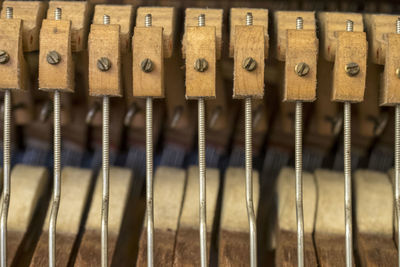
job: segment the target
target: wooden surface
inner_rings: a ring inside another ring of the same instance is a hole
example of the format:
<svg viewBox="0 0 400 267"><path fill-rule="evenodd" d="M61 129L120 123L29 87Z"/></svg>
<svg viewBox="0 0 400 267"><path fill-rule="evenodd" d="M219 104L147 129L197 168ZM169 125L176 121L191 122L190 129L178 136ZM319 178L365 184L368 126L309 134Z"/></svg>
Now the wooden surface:
<svg viewBox="0 0 400 267"><path fill-rule="evenodd" d="M253 17L253 25L264 26L264 37L265 37L264 41L265 49L264 47L265 58L269 57L268 56L269 45L268 24L268 9L250 8L231 8L229 16L230 18L230 37L229 56L234 57L235 33L235 28L240 25L245 27L246 23L246 19L247 13L251 13Z"/></svg>
<svg viewBox="0 0 400 267"><path fill-rule="evenodd" d="M283 101L314 101L316 98L317 76L318 43L315 31L313 30L291 30L287 30L287 43L286 48L285 71L284 94ZM306 63L309 67L309 73L304 76L300 76L294 71L297 64L302 62Z"/></svg>
<svg viewBox="0 0 400 267"><path fill-rule="evenodd" d="M250 246L249 241L249 228L246 205L245 186L245 169L239 168L228 168L225 175L225 179L223 189L223 194L220 226L219 233L219 242L218 246L219 250L218 262L219 266L248 266L250 259L249 250ZM253 198L255 215L257 214L259 195L259 177L257 172L253 170Z"/></svg>
<svg viewBox="0 0 400 267"><path fill-rule="evenodd" d="M186 90L186 99L193 99L201 97L212 98L216 98L216 28L212 26L206 26L202 27L194 26L188 26L185 30L186 63L186 78L185 82ZM195 69L194 66L197 59L205 59L208 63L208 67L204 72L200 72Z"/></svg>
<svg viewBox="0 0 400 267"><path fill-rule="evenodd" d="M137 10L136 22L136 26L145 26L145 17L148 13L152 15L152 26L159 27L163 27L163 34L164 58L170 58L174 50L176 35L176 17L177 19L176 10L174 7L139 7Z"/></svg>
<svg viewBox="0 0 400 267"><path fill-rule="evenodd" d="M22 36L23 50L26 52L37 51L39 48L39 34L42 22L45 17L47 3L42 1L4 1L2 5L1 18L6 18L6 7L13 7L13 18L23 20L22 32Z"/></svg>
<svg viewBox="0 0 400 267"><path fill-rule="evenodd" d="M89 94L93 96L100 96L104 95L115 96L122 96L121 67L120 34L120 26L112 24L110 25L100 25L92 24L89 36L88 48L89 50ZM101 57L105 57L109 59L111 63L111 68L107 71L100 71L97 66L97 62ZM107 39L103 37L107 35Z"/></svg>
<svg viewBox="0 0 400 267"><path fill-rule="evenodd" d="M115 253L118 238L128 198L129 198L130 187L133 179L131 171L124 168L112 167L110 170L110 183L109 194L110 192L109 205L108 232L108 252L109 262L112 262L113 256ZM85 229L76 259L75 266L100 266L101 260L101 221L102 199L102 172L100 172L96 182L95 188L87 220L85 225Z"/></svg>
<svg viewBox="0 0 400 267"><path fill-rule="evenodd" d="M75 83L74 76L75 76L72 56L71 43L71 21L63 20L58 21L45 19L43 22L40 35L39 73L39 88L42 90L58 90L66 92L74 92ZM47 54L52 51L55 51L59 54L61 59L59 63L55 65L49 64L47 61Z"/></svg>
<svg viewBox="0 0 400 267"><path fill-rule="evenodd" d="M292 29L296 29L296 21L297 17L303 17L303 30L311 30L315 31L316 29L315 16L315 12L309 12L287 11L278 11L274 13L274 30L276 43L275 50L276 58L281 61L285 61L286 52L287 40L287 30Z"/></svg>
<svg viewBox="0 0 400 267"><path fill-rule="evenodd" d="M179 217L181 213L185 187L186 173L183 169L172 168L168 167L159 167L156 171L154 181L154 266L172 266L174 258L174 246L176 238L176 234L179 223ZM139 250L137 262L137 266L147 266L147 243L146 218L145 216L139 244Z"/></svg>
<svg viewBox="0 0 400 267"><path fill-rule="evenodd" d="M198 266L201 264L199 250L200 252L199 225L199 209L197 208L199 204L199 170L197 166L189 167L185 195L179 222L179 228L176 235L176 242L174 254L174 261L173 266ZM207 168L206 198L207 204L206 218L207 220L207 247L208 255L210 255L210 245L212 238L212 232L214 220L216 212L217 201L219 189L219 169Z"/></svg>
<svg viewBox="0 0 400 267"><path fill-rule="evenodd" d="M61 184L62 192L61 194L59 210L57 218L56 246L56 266L68 266L71 254L80 226L85 206L88 198L90 183L92 175L92 171L88 169L82 169L70 167L66 167L62 169ZM47 211L46 222L43 227L43 231L35 250L30 266L46 266L49 264L48 259L48 250L49 224L51 208L51 203Z"/></svg>
<svg viewBox="0 0 400 267"><path fill-rule="evenodd" d="M222 39L223 17L223 9L199 8L187 8L185 11L185 19L184 26L185 28L198 26L198 18L201 14L205 14L205 26L215 27L216 59L220 60L222 52ZM186 57L187 45L187 33L189 33L186 29L185 31L182 43L182 53L184 58Z"/></svg>
<svg viewBox="0 0 400 267"><path fill-rule="evenodd" d="M332 101L337 101L341 102L345 101L356 102L362 102L364 98L366 76L367 52L367 44L365 32L337 32L337 40L335 60L334 69L333 80ZM359 73L355 76L350 77L345 70L345 65L352 62L359 64L360 69Z"/></svg>
<svg viewBox="0 0 400 267"><path fill-rule="evenodd" d="M71 20L71 44L72 52L77 52L86 49L90 15L91 15L91 9L88 3L84 1L81 2L77 1L72 2L64 1L50 1L49 6L47 12L47 19L54 20L54 13L56 8L62 8L62 20Z"/></svg>
<svg viewBox="0 0 400 267"><path fill-rule="evenodd" d="M263 26L235 26L235 36L234 75L234 79L233 98L243 98L247 97L262 98L264 95L264 73L265 63L264 61L265 55L264 51L265 47L265 43L264 30ZM252 71L248 71L243 68L243 62L247 57L251 57L256 61L257 67Z"/></svg>
<svg viewBox="0 0 400 267"><path fill-rule="evenodd" d="M400 47L400 34L391 33L387 35L387 42L386 51L385 56L386 54L385 62L383 78L383 88L380 89L380 97L379 101L380 105L391 105L400 104L400 93L398 89L400 86L400 80L396 74L396 69L400 67L400 52L398 48Z"/></svg>
<svg viewBox="0 0 400 267"><path fill-rule="evenodd" d="M131 40L133 21L133 5L96 5L93 18L93 24L103 24L103 16L106 15L110 16L110 25L120 25L120 52L123 54L128 52L131 48Z"/></svg>
<svg viewBox="0 0 400 267"><path fill-rule="evenodd" d="M26 67L26 63L23 55L22 44L22 21L19 19L6 20L0 19L0 43L1 49L5 51L9 54L10 60L5 64L0 64L0 73L1 77L3 77L0 81L0 88L6 88L20 90L26 90L28 87L28 83L27 79L28 75Z"/></svg>
<svg viewBox="0 0 400 267"><path fill-rule="evenodd" d="M157 98L164 97L164 71L163 40L162 27L151 26L153 27L135 27L132 43L133 49L133 59L132 64L133 74L133 97L155 97ZM153 70L148 73L141 70L141 62L146 58L151 59L153 66Z"/></svg>

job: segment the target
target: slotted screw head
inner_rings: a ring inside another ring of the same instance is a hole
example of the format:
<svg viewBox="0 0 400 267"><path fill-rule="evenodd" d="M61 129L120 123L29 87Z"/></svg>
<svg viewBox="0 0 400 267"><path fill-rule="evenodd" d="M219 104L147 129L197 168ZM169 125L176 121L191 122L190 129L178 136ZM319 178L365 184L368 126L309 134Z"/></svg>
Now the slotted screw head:
<svg viewBox="0 0 400 267"><path fill-rule="evenodd" d="M310 69L309 65L308 64L304 62L299 62L301 63L296 64L295 68L295 72L298 76L302 77L307 75L309 73Z"/></svg>
<svg viewBox="0 0 400 267"><path fill-rule="evenodd" d="M251 57L247 57L243 62L242 67L248 71L252 71L256 69L257 65L257 63L255 59Z"/></svg>
<svg viewBox="0 0 400 267"><path fill-rule="evenodd" d="M142 71L146 73L150 73L153 69L153 63L150 58L145 58L141 63L141 67Z"/></svg>
<svg viewBox="0 0 400 267"><path fill-rule="evenodd" d="M104 72L109 70L111 67L111 61L107 58L105 57L101 57L97 62L97 66L99 70Z"/></svg>
<svg viewBox="0 0 400 267"><path fill-rule="evenodd" d="M0 64L6 64L9 60L9 54L5 51L4 50L0 50Z"/></svg>
<svg viewBox="0 0 400 267"><path fill-rule="evenodd" d="M61 56L57 53L59 52L54 51L50 51L47 55L47 57L46 58L48 63L52 65L55 65L59 63L61 59Z"/></svg>
<svg viewBox="0 0 400 267"><path fill-rule="evenodd" d="M345 69L345 70L349 77L350 75L351 77L355 76L359 73L360 69L359 65L356 63L354 62L353 62L346 64Z"/></svg>
<svg viewBox="0 0 400 267"><path fill-rule="evenodd" d="M395 74L396 72L396 76L400 79L400 68L397 68Z"/></svg>
<svg viewBox="0 0 400 267"><path fill-rule="evenodd" d="M199 72L203 72L207 70L208 68L208 64L207 60L203 58L200 58L196 60L194 66L195 70L197 70Z"/></svg>

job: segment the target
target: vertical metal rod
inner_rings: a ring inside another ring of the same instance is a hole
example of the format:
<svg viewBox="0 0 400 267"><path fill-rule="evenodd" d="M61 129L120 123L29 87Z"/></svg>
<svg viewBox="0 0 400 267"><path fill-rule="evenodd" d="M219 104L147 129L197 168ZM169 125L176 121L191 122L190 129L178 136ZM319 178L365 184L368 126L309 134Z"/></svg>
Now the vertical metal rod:
<svg viewBox="0 0 400 267"><path fill-rule="evenodd" d="M108 267L108 224L109 202L109 96L103 96L102 129L102 174L103 182L102 199L101 222L101 267ZM107 15L103 15L103 24L107 25L110 24L110 17Z"/></svg>
<svg viewBox="0 0 400 267"><path fill-rule="evenodd" d="M400 106L398 103L395 108L395 153L394 157L395 163L395 204L397 220L397 228L398 234L397 232L398 250L398 266L400 267L400 251L399 247L400 243ZM396 33L400 35L400 18L398 18L396 24Z"/></svg>
<svg viewBox="0 0 400 267"><path fill-rule="evenodd" d="M53 124L54 134L53 138L54 138L53 144L54 148L54 158L53 181L53 198L50 217L49 228L49 267L55 267L56 257L56 229L57 217L60 203L61 185L61 145L60 112L60 92L57 90L54 91L53 112L53 117L54 121ZM56 7L55 12L55 20L61 20L61 9Z"/></svg>
<svg viewBox="0 0 400 267"><path fill-rule="evenodd" d="M147 267L153 267L154 265L154 225L154 217L153 194L153 100L151 97L147 97L146 100L146 163L146 207L147 229ZM145 16L145 27L152 27L152 17L150 13Z"/></svg>
<svg viewBox="0 0 400 267"><path fill-rule="evenodd" d="M303 189L302 166L302 122L302 102L296 100L295 107L295 184L296 206L297 235L297 247L298 267L304 267L304 228L303 205ZM303 18L299 16L296 20L296 30L303 30Z"/></svg>
<svg viewBox="0 0 400 267"><path fill-rule="evenodd" d="M345 102L344 105L344 165L345 187L344 189L345 193L345 224L346 264L347 267L353 267L353 246L352 223L352 198L351 187L352 183L351 170L351 102ZM353 22L349 20L346 23L346 31L353 32Z"/></svg>
<svg viewBox="0 0 400 267"><path fill-rule="evenodd" d="M1 222L0 233L1 242L0 246L1 254L1 267L7 267L7 225L8 213L10 197L10 174L11 164L10 160L11 156L10 148L11 142L11 135L10 131L11 125L11 92L8 88L6 91L5 89L4 102L3 141L3 203L1 211ZM6 12L6 19L13 19L13 7L7 7Z"/></svg>

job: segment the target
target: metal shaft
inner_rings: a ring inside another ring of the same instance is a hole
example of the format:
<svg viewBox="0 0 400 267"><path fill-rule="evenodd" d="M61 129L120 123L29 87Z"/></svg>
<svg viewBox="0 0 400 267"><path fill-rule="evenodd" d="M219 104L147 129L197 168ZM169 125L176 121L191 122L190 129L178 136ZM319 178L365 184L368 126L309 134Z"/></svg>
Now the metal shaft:
<svg viewBox="0 0 400 267"><path fill-rule="evenodd" d="M154 227L154 218L153 195L153 126L153 100L149 96L146 100L146 208L147 230L147 263L148 267L154 267L153 258L153 253L154 241L153 237Z"/></svg>
<svg viewBox="0 0 400 267"><path fill-rule="evenodd" d="M397 226L398 232L397 234L398 244L400 244L400 106L398 103L395 108L395 153L394 157L395 165L395 204L397 220ZM398 247L398 266L400 266L400 250Z"/></svg>

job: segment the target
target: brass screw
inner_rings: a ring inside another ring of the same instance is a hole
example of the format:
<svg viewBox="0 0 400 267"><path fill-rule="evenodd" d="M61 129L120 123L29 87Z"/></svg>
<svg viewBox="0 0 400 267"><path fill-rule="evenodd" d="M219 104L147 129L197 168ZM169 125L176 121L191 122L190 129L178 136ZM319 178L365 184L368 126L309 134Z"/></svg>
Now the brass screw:
<svg viewBox="0 0 400 267"><path fill-rule="evenodd" d="M0 64L6 64L9 60L9 54L5 51L4 50L0 50Z"/></svg>
<svg viewBox="0 0 400 267"><path fill-rule="evenodd" d="M51 51L47 54L46 58L48 63L52 65L56 65L56 64L60 63L61 57L58 53L59 52L53 51Z"/></svg>
<svg viewBox="0 0 400 267"><path fill-rule="evenodd" d="M207 60L203 58L198 58L200 59L197 59L194 65L195 70L197 70L199 72L203 72L207 70L208 68L208 64Z"/></svg>
<svg viewBox="0 0 400 267"><path fill-rule="evenodd" d="M149 58L145 58L141 63L141 67L142 71L146 73L150 73L153 69L153 63Z"/></svg>
<svg viewBox="0 0 400 267"><path fill-rule="evenodd" d="M351 77L355 76L359 73L360 69L359 65L356 63L353 62L346 64L345 69L346 73Z"/></svg>
<svg viewBox="0 0 400 267"><path fill-rule="evenodd" d="M100 71L104 72L108 71L111 67L111 62L108 58L104 57L101 57L97 62L97 66Z"/></svg>
<svg viewBox="0 0 400 267"><path fill-rule="evenodd" d="M310 69L309 65L307 63L303 62L296 64L295 68L295 72L298 76L302 77L307 75L309 73Z"/></svg>
<svg viewBox="0 0 400 267"><path fill-rule="evenodd" d="M247 57L243 62L242 67L248 71L252 71L256 69L257 65L257 64L256 60L251 57Z"/></svg>
<svg viewBox="0 0 400 267"><path fill-rule="evenodd" d="M400 68L397 68L396 71L396 75L400 80Z"/></svg>

